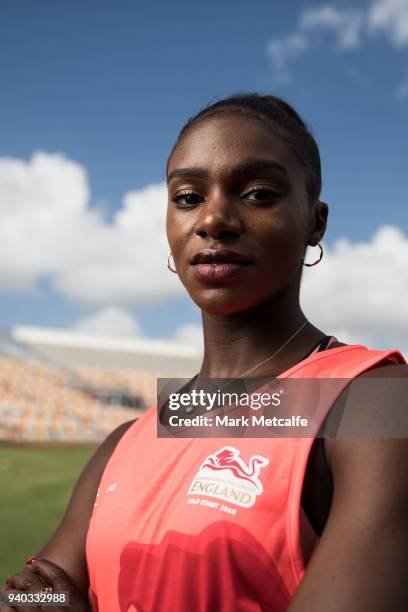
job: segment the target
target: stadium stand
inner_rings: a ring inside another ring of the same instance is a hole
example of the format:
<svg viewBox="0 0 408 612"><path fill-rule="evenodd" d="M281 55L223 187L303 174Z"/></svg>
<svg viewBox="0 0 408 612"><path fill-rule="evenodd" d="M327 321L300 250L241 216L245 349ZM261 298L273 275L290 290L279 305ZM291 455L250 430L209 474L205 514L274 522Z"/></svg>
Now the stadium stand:
<svg viewBox="0 0 408 612"><path fill-rule="evenodd" d="M100 371L94 368L84 368L76 370L67 370L50 366L35 359L0 356L0 441L61 442L98 442L121 423L137 417L155 400L156 388L156 376L151 373L113 370Z"/></svg>
<svg viewBox="0 0 408 612"><path fill-rule="evenodd" d="M182 378L193 374L200 362L200 355L188 346L181 346L175 343L148 339L127 340L88 336L67 330L47 329L19 326L8 332L0 327L0 442L55 443L98 443L122 422L139 417L156 400L157 378L164 377Z"/></svg>

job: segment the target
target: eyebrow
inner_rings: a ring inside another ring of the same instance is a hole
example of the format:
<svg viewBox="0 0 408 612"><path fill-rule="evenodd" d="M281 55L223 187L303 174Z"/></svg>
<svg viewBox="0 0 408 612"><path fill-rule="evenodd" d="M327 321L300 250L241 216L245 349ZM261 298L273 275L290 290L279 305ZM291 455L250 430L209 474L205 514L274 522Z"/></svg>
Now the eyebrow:
<svg viewBox="0 0 408 612"><path fill-rule="evenodd" d="M277 162L270 160L249 160L233 167L229 170L231 174L249 174L257 171L268 170L278 170L286 176L288 176L288 172L286 168ZM206 169L198 167L187 167L173 170L167 177L167 182L176 177L191 178L208 178L209 173Z"/></svg>

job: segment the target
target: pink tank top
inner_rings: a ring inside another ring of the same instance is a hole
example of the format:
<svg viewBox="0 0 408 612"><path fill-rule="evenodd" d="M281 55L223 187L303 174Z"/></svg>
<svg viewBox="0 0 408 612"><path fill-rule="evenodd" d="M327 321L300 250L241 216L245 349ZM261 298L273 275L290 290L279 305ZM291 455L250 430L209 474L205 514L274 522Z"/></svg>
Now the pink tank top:
<svg viewBox="0 0 408 612"><path fill-rule="evenodd" d="M94 612L285 612L305 573L300 536L302 487L313 438L157 438L156 405L152 407L125 432L114 451L102 476L87 535L86 552ZM402 354L395 350L370 350L360 345L346 345L311 355L278 377L352 379L381 362L407 363ZM227 452L231 467L217 472L205 468ZM337 388L337 395L332 397L319 415L321 424L341 391ZM206 482L204 490L199 483ZM343 388L349 383L344 379Z"/></svg>

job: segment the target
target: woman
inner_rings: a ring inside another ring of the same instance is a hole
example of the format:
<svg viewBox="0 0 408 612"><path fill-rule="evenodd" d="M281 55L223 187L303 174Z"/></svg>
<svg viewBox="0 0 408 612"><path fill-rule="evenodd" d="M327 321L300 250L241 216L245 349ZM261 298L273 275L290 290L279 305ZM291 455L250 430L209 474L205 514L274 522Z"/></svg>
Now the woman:
<svg viewBox="0 0 408 612"><path fill-rule="evenodd" d="M87 610L88 587L93 608L102 612L188 610L213 612L282 611L347 612L406 611L408 591L405 575L408 526L408 447L405 439L290 438L250 439L157 439L154 406L140 420L123 424L104 441L80 476L64 518L51 539L21 573L10 578L7 585L24 590L56 589L70 591L72 611ZM408 367L400 351L372 351L359 345L347 345L318 329L306 319L298 300L302 273L307 247L319 245L325 232L329 207L318 199L322 188L318 147L299 115L284 101L273 96L236 95L205 108L185 125L170 155L167 170L168 190L167 233L173 259L169 264L202 312L205 352L198 378L268 377L335 378L346 380L342 392L326 404L319 427L327 415L358 412L370 425L399 399L393 386L387 385L387 393L371 392L369 385L350 394L350 380L408 378ZM221 464L221 459L249 474L249 466L259 462L246 491L254 494L246 507L210 494L192 494L192 484L208 463L223 467L224 481L239 488L239 474Z"/></svg>

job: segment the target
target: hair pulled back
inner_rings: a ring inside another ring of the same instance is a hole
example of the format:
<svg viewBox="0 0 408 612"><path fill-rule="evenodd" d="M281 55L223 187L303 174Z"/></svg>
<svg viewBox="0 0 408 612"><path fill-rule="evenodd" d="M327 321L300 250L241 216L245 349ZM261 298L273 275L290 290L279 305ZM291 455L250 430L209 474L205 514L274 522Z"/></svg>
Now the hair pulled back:
<svg viewBox="0 0 408 612"><path fill-rule="evenodd" d="M220 100L205 107L189 119L182 128L172 149L168 159L169 160L178 143L189 130L199 122L216 115L231 113L236 113L246 116L253 117L270 124L278 131L279 135L290 143L300 163L305 167L307 183L307 191L311 201L319 199L322 187L321 168L319 149L310 129L295 110L284 99L270 95L260 95L256 93L239 93Z"/></svg>

